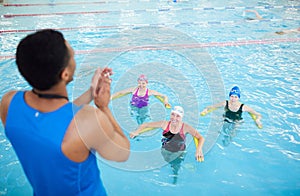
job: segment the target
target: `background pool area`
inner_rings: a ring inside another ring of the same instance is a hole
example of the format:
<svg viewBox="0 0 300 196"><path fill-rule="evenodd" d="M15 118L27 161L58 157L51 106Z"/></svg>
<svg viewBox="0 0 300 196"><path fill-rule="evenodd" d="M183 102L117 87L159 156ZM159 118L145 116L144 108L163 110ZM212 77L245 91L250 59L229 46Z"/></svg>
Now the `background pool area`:
<svg viewBox="0 0 300 196"><path fill-rule="evenodd" d="M109 195L292 195L300 195L300 99L300 33L277 35L275 31L300 28L300 2L295 0L251 0L245 1L237 0L226 2L219 0L186 0L178 2L163 0L108 0L104 1L90 0L85 1L57 0L48 1L38 0L29 1L5 0L0 7L0 71L1 75L0 98L9 90L31 89L17 71L14 56L16 47L21 38L38 29L51 28L61 31L74 49L76 54L77 69L75 80L67 87L70 97L76 97L87 88L95 68L108 66L114 69L112 92L135 85L137 76L142 73L148 75L150 88L168 95L172 105L182 105L186 112L184 121L193 126L207 139L204 146L205 160L202 164L194 160L195 147L189 136L187 154L179 172L177 183L173 184L172 170L168 164L160 162L160 148L161 130L156 130L131 141L132 154L128 162L117 164L99 159L99 165L103 182ZM228 92L233 85L237 85L242 89L241 101L262 114L263 129L258 129L249 115L243 114L244 120L232 142L225 148L218 133L222 124L222 108L201 118L199 114L206 106L228 98ZM0 129L0 195L31 195L32 191L11 145L5 136L2 123ZM130 117L128 105L130 96L125 96L111 102L110 106L116 118L127 135L137 127L136 122ZM158 100L151 98L150 112L151 120L168 119L170 110L164 108ZM246 20L247 16L255 18L254 13L244 13L250 9L256 10L263 16L263 20Z"/></svg>

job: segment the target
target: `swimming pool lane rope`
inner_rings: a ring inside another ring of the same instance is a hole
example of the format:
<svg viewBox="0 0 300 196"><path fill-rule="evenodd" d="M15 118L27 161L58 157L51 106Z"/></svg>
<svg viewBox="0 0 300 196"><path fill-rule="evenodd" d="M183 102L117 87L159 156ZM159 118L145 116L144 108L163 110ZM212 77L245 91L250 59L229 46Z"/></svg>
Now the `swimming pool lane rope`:
<svg viewBox="0 0 300 196"><path fill-rule="evenodd" d="M5 18L22 17L26 17L31 16L29 17L38 16L43 16L62 15L83 14L95 14L116 13L131 13L136 14L145 12L156 13L162 12L183 11L210 11L214 10L218 11L227 10L241 10L239 11L252 9L259 10L280 9L293 9L298 10L300 9L300 5L290 5L288 6L242 6L230 7L232 6L226 7L196 7L188 8L190 7L180 8L174 8L166 7L154 9L149 9L131 10L127 9L121 10L103 10L99 11L81 12L67 12L51 13L29 14L4 14L1 16ZM56 4L23 4L3 4L4 7L13 6L17 7L28 6L40 6L44 5L51 6L55 6ZM58 5L63 5L70 4L72 3L66 3L64 4L62 3ZM89 2L92 3L102 3L100 2ZM73 3L76 4L80 4L79 2L77 3Z"/></svg>
<svg viewBox="0 0 300 196"><path fill-rule="evenodd" d="M294 43L296 42L300 42L300 38L278 38L276 39L254 40L241 40L225 42L213 42L207 43L185 44L168 44L152 45L148 45L134 46L119 48L121 47L115 48L105 48L89 50L77 50L75 53L80 55L81 54L101 53L108 52L129 51L133 51L160 50L164 50L185 49L201 48L216 47L234 47L248 45L263 45L279 43L286 43L290 42ZM0 60L12 59L15 58L15 55L11 54L7 55L4 55L0 56Z"/></svg>
<svg viewBox="0 0 300 196"><path fill-rule="evenodd" d="M191 9L198 10L228 10L249 9L299 9L299 5L285 5L287 6L281 5L267 5L265 6L234 6L214 7L208 7L188 8L164 8L160 9L161 11L174 10L193 10ZM2 6L7 7L14 7L43 6L52 6L73 5L85 5L92 4L90 5L97 4L112 4L114 3L119 4L126 3L131 3L131 1L130 0L126 0L116 1L109 0L105 1L84 2L65 2L35 3L3 3ZM140 1L135 1L138 2L151 2L151 0L138 0Z"/></svg>
<svg viewBox="0 0 300 196"><path fill-rule="evenodd" d="M241 20L232 20L224 21L226 20L222 21L203 21L183 22L176 22L160 23L148 24L150 23L129 24L106 25L96 26L87 26L55 28L55 30L64 31L69 31L81 29L85 30L88 29L118 29L129 28L150 27L174 27L178 26L195 25L203 26L214 25L221 25L225 24L229 25L231 24L233 25L241 22ZM39 29L2 29L1 31L0 29L0 34L11 33L18 33L33 32ZM245 21L250 23L261 22L272 22L293 21L299 21L300 19L287 18L285 19L273 19L255 20ZM76 13L72 13L70 14L74 14Z"/></svg>

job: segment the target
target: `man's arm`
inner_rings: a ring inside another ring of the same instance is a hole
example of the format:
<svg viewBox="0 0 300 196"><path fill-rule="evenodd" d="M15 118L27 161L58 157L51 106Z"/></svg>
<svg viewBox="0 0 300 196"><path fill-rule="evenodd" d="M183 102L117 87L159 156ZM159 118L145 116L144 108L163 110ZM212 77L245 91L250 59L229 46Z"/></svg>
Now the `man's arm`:
<svg viewBox="0 0 300 196"><path fill-rule="evenodd" d="M89 89L80 96L73 101L73 103L79 106L81 105L88 104L93 100L92 89L92 87L89 88Z"/></svg>
<svg viewBox="0 0 300 196"><path fill-rule="evenodd" d="M90 88L77 98L73 101L73 103L80 106L81 105L85 104L89 104L93 99L95 95L95 92L97 87L98 81L101 76L101 74L103 70L102 68L97 68L92 78L91 84ZM110 69L109 73L110 75L112 74L111 69Z"/></svg>
<svg viewBox="0 0 300 196"><path fill-rule="evenodd" d="M98 109L99 109L96 113L98 117L98 120L103 131L107 139L106 144L95 144L95 149L104 157L110 160L123 161L127 160L129 156L130 152L130 143L129 141L121 129L119 125L113 116L108 106L110 99L111 94L110 93L110 88L111 80L109 77L112 72L109 70L104 69L102 72L97 85L94 98L94 102Z"/></svg>
<svg viewBox="0 0 300 196"><path fill-rule="evenodd" d="M109 110L108 105L110 101L110 85L111 81L109 77L110 74L105 73L109 70L104 69L101 73L101 75L98 81L95 91L94 102L97 108L87 105L82 108L75 116L76 129L77 129L81 139L86 145L89 149L93 149L97 151L101 157L108 160L120 162L125 161L128 159L130 152L130 143L129 141L112 115L111 111Z"/></svg>

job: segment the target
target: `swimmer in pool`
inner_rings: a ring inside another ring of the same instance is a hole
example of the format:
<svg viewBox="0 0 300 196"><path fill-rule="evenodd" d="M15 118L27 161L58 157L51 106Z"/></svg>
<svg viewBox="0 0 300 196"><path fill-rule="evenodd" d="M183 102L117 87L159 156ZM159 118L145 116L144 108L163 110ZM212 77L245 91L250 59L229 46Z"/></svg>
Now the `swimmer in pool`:
<svg viewBox="0 0 300 196"><path fill-rule="evenodd" d="M263 20L264 18L255 10L246 10L243 12L254 13L255 14L255 18L247 17L245 18L248 20Z"/></svg>
<svg viewBox="0 0 300 196"><path fill-rule="evenodd" d="M280 31L279 31L274 32L278 35L281 35L293 33L300 33L300 27L299 27L295 29L284 30Z"/></svg>
<svg viewBox="0 0 300 196"><path fill-rule="evenodd" d="M171 107L171 106L168 101L168 97L165 95L154 90L151 90L147 88L148 82L148 78L144 75L140 75L137 80L138 84L138 86L137 87L133 87L114 93L111 98L114 99L131 93L132 94L132 98L130 102L131 109L133 117L134 116L136 116L137 122L138 124L142 124L149 116L148 111L149 100L149 96L157 96L161 97L166 108L167 107Z"/></svg>
<svg viewBox="0 0 300 196"><path fill-rule="evenodd" d="M248 106L243 104L239 101L241 94L241 92L238 86L235 86L230 90L229 95L229 100L226 100L220 103L210 106L207 107L200 113L202 117L211 111L212 111L218 108L223 107L225 112L223 116L224 118L224 122L222 130L222 133L226 136L225 141L223 140L224 145L227 144L228 146L228 141L233 139L231 138L235 135L235 131L236 125L243 121L242 114L243 112L247 112L255 116L255 122L257 126L257 127L262 128L261 117L262 117L260 113L256 112L255 110Z"/></svg>
<svg viewBox="0 0 300 196"><path fill-rule="evenodd" d="M139 126L136 131L130 133L130 138L134 138L143 132L144 129L149 128L161 128L163 131L162 136L163 134L161 152L163 156L165 161L169 163L173 169L174 179L174 185L177 180L178 170L180 169L180 165L184 158L186 146L185 144L186 134L190 134L198 140L198 146L195 153L195 157L197 161L204 161L204 157L202 149L204 143L204 139L200 133L195 129L191 126L187 124L182 121L184 114L183 108L179 106L175 106L171 113L169 121L163 120L161 121L145 123Z"/></svg>
<svg viewBox="0 0 300 196"><path fill-rule="evenodd" d="M285 30L277 31L276 30L275 34L280 35L282 35L294 33L300 33L300 27L297 27L299 28ZM252 18L248 17L245 19L250 20L262 20L264 19L263 16L262 16L255 10L245 10L244 13L245 15L245 12L250 12L255 14L256 18Z"/></svg>
<svg viewBox="0 0 300 196"><path fill-rule="evenodd" d="M261 15L263 14L258 13L258 11L254 10L246 10L243 13L243 17L244 15L245 19L250 21L253 20L263 20L274 19L276 18L275 14L274 16L270 14L266 15L268 14ZM255 15L255 17L249 17L247 16L246 18L246 12L250 13L254 13Z"/></svg>

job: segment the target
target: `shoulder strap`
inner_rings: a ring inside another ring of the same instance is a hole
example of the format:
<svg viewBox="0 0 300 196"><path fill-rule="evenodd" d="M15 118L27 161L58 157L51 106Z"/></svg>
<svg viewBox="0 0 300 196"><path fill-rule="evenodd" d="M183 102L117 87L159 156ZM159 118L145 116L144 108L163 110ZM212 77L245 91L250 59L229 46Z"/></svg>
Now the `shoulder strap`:
<svg viewBox="0 0 300 196"><path fill-rule="evenodd" d="M228 100L226 100L225 110L226 108L228 111L228 103L229 105Z"/></svg>
<svg viewBox="0 0 300 196"><path fill-rule="evenodd" d="M147 88L145 96L148 96L148 88Z"/></svg>
<svg viewBox="0 0 300 196"><path fill-rule="evenodd" d="M164 134L169 131L169 128L171 121L169 121L167 126L165 130L163 131L163 135Z"/></svg>
<svg viewBox="0 0 300 196"><path fill-rule="evenodd" d="M136 97L138 94L139 88L137 88L134 94Z"/></svg>
<svg viewBox="0 0 300 196"><path fill-rule="evenodd" d="M180 135L185 141L185 135L183 130L184 126L184 123L183 123L181 128L180 131Z"/></svg>
<svg viewBox="0 0 300 196"><path fill-rule="evenodd" d="M239 111L242 111L242 109L244 105L245 104L241 104L240 109L239 107Z"/></svg>

